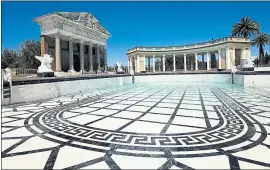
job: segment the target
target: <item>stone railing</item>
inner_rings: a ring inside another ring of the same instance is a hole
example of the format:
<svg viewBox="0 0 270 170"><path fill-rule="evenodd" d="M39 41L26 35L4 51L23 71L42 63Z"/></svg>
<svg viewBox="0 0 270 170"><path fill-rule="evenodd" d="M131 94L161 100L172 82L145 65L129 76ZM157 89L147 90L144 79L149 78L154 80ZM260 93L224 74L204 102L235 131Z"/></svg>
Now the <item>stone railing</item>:
<svg viewBox="0 0 270 170"><path fill-rule="evenodd" d="M249 38L237 37L224 37L226 38L222 38L210 41L200 43L185 45L179 46L161 47L136 47L129 50L128 49L128 54L133 52L140 51L169 51L185 49L192 49L202 47L206 47L219 44L226 42L250 42Z"/></svg>

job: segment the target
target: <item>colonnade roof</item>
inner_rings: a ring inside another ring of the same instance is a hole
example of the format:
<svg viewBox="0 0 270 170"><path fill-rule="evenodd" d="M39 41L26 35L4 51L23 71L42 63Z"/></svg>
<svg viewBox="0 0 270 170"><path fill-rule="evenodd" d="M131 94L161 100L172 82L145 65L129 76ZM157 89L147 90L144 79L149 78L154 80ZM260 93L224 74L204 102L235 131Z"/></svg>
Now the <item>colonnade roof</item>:
<svg viewBox="0 0 270 170"><path fill-rule="evenodd" d="M213 47L215 46L224 44L229 43L248 44L246 45L250 46L250 40L249 38L241 37L225 37L223 38L217 39L209 41L192 44L186 45L175 46L159 47L145 47L139 46L132 48L128 50L127 55L132 53L139 52L162 52L173 51L188 50L204 48L209 47Z"/></svg>

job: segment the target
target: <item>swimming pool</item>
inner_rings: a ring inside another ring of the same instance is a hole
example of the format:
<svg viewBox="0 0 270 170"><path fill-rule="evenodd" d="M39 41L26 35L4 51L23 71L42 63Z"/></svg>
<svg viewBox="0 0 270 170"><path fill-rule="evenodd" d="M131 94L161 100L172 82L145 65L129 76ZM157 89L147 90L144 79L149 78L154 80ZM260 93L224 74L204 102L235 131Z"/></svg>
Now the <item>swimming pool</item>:
<svg viewBox="0 0 270 170"><path fill-rule="evenodd" d="M2 152L2 159L3 168L29 167L40 168L49 167L57 169L66 168L119 168L124 169L149 168L153 169L164 168L212 168L217 169L238 168L270 168L270 108L270 97L268 92L257 89L234 85L230 83L206 82L180 82L174 81L151 82L141 81L134 84L128 84L119 87L103 88L87 93L62 97L46 101L29 103L18 106L15 113L11 108L7 107L2 110L2 128L7 128L2 134L2 140L4 148ZM42 156L30 158L40 162L39 164L28 164L18 161L30 157L34 154ZM10 130L11 126L16 129ZM16 138L19 141L13 142Z"/></svg>

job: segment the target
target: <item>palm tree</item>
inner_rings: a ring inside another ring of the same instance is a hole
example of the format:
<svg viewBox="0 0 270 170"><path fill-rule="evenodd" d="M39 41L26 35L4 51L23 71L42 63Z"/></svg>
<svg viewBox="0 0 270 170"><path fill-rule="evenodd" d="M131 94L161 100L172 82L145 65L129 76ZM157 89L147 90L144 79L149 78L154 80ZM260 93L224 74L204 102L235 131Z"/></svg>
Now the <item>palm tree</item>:
<svg viewBox="0 0 270 170"><path fill-rule="evenodd" d="M268 44L270 44L270 36L268 34L262 33L260 33L252 40L251 45L253 46L257 46L259 49L259 58L260 62L262 62L264 54L264 50L263 47Z"/></svg>
<svg viewBox="0 0 270 170"><path fill-rule="evenodd" d="M258 34L260 30L260 26L258 22L257 21L253 21L248 17L242 17L241 20L241 22L237 23L234 25L233 24L232 36L239 36L248 37L252 35Z"/></svg>

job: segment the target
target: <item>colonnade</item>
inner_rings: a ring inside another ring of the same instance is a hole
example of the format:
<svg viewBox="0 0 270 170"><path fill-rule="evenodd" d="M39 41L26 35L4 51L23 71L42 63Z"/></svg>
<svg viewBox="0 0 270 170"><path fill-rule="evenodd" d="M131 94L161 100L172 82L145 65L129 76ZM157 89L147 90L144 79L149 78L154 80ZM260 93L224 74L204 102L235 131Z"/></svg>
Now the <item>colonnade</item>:
<svg viewBox="0 0 270 170"><path fill-rule="evenodd" d="M68 41L69 47L69 72L75 72L74 69L74 61L73 56L74 58L73 51L73 40L76 42L80 41L79 42L80 66L80 71L83 72L85 71L84 64L84 45L87 45L89 50L88 51L88 56L89 62L90 72L93 72L93 52L92 50L93 44L91 41L75 40L70 37ZM59 35L56 35L55 38L55 71L58 72L62 72L61 61L61 46L60 42L61 40ZM100 67L101 64L100 59L100 45L98 44L96 44L96 54L98 67L97 70L98 70L102 69ZM106 46L102 46L104 49L104 70L106 73L107 69L107 55Z"/></svg>
<svg viewBox="0 0 270 170"><path fill-rule="evenodd" d="M156 73L155 63L156 65L156 58L162 58L162 64L163 68L162 71L165 72L166 70L165 65L166 57L171 56L173 57L173 71L176 71L176 58L179 57L183 57L184 62L184 67L183 71L187 71L187 56L192 57L194 57L194 70L197 71L198 69L198 55L202 55L202 63L204 63L204 58L206 55L206 66L207 64L206 70L211 70L210 60L212 54L214 53L216 58L217 64L217 68L215 69L230 69L234 66L238 65L235 63L240 63L240 59L241 60L245 59L250 56L250 50L246 48L238 48L232 47L228 47L226 48L213 50L211 51L205 52L183 53L179 54L175 53L159 54L159 52L157 52L151 55L148 54L143 52L128 56L128 69L133 68L135 72L137 72L146 71L145 67L146 59L148 59L148 68L150 65L150 58L152 58L152 67L153 67L152 71ZM241 50L241 54L237 56L235 50Z"/></svg>

